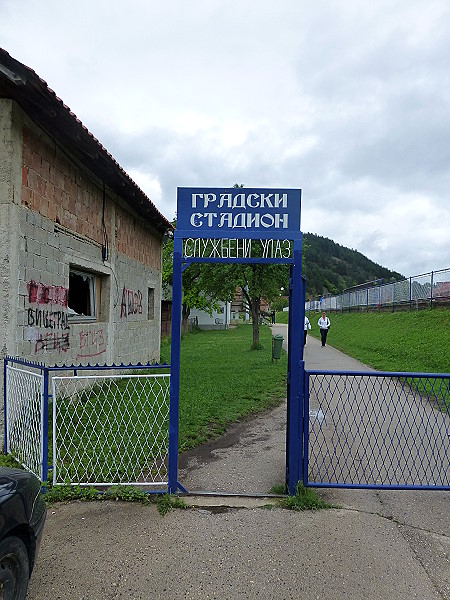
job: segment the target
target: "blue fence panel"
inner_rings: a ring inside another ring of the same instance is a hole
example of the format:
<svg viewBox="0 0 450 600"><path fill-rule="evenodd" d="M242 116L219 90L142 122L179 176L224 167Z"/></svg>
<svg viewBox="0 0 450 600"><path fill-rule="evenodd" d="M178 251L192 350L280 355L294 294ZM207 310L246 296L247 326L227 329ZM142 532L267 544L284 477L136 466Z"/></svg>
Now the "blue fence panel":
<svg viewBox="0 0 450 600"><path fill-rule="evenodd" d="M306 483L314 486L335 487L409 488L450 489L450 374L440 374L361 372L347 373L339 372L311 371L307 373L306 414L310 418L305 453L309 461L307 468L308 477Z"/></svg>
<svg viewBox="0 0 450 600"><path fill-rule="evenodd" d="M48 480L49 471L53 471L53 484L66 482L84 485L106 485L122 483L143 487L154 486L155 493L164 493L177 482L167 481L167 460L169 425L168 375L152 375L155 369L170 369L170 365L164 364L60 365L49 366L13 357L6 357L4 363L5 383L5 452L10 454L28 470L35 473L43 483ZM58 398L59 424L57 420L56 402ZM56 478L56 465L60 476ZM56 381L59 392L55 393Z"/></svg>

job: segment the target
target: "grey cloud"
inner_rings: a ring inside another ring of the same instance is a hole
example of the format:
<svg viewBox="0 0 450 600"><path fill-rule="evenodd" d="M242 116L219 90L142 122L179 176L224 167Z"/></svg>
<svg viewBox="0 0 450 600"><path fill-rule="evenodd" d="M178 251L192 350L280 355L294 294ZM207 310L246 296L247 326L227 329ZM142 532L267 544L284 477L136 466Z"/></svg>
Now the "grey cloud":
<svg viewBox="0 0 450 600"><path fill-rule="evenodd" d="M375 261L407 274L450 265L448 222L450 103L450 76L448 71L450 6L446 0L378 0L374 3L358 0L320 2L289 0L276 6L268 1L229 4L218 0L200 0L194 4L179 0L170 3L136 0L125 9L116 0L80 1L70 23L60 2L49 0L46 12L38 0L24 0L20 8L15 0L4 0L1 7L0 34L8 51L42 76L126 170L141 173L161 186L158 208L170 219L174 214L176 186L229 186L236 182L254 187L303 187L303 222L305 229L329 237L369 255ZM236 122L248 131L238 143L223 140L223 127ZM36 27L50 34L36 39ZM191 118L200 121L189 128ZM22 20L25 8L29 19Z"/></svg>

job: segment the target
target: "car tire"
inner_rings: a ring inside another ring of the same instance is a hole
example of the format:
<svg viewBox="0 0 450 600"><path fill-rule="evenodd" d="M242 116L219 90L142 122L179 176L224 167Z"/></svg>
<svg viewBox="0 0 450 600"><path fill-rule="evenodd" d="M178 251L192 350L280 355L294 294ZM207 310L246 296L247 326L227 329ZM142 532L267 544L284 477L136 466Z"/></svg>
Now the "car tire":
<svg viewBox="0 0 450 600"><path fill-rule="evenodd" d="M25 600L27 592L29 577L29 559L27 550L25 544L18 537L7 537L0 542L0 598L7 600Z"/></svg>

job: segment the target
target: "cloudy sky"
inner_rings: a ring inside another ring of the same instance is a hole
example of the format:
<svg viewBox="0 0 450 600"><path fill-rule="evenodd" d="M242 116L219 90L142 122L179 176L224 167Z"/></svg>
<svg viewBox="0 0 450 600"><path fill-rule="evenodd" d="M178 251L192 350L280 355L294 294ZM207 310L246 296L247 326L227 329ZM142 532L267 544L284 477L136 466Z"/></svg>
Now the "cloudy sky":
<svg viewBox="0 0 450 600"><path fill-rule="evenodd" d="M249 187L302 188L302 231L315 233L357 250L378 263L408 276L450 267L450 0L234 0L129 0L125 3L114 0L0 0L0 46L38 73L101 142L169 220L176 214L176 186L229 187L237 182Z"/></svg>

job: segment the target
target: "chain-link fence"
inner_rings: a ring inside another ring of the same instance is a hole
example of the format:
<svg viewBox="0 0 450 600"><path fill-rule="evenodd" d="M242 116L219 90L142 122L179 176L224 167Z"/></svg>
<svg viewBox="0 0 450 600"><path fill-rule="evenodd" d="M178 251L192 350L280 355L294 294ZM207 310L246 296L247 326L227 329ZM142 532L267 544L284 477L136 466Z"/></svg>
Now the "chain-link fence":
<svg viewBox="0 0 450 600"><path fill-rule="evenodd" d="M338 295L323 296L318 299L312 299L305 304L306 310L325 310L329 311L348 310L364 308L369 309L402 306L418 307L425 305L431 306L450 302L450 269L445 269L408 278L404 280L380 284L375 286L368 286L364 285L349 289Z"/></svg>
<svg viewBox="0 0 450 600"><path fill-rule="evenodd" d="M307 405L305 414L309 414L307 475L309 484L322 486L361 487L417 487L450 489L450 374L350 373L306 371Z"/></svg>
<svg viewBox="0 0 450 600"><path fill-rule="evenodd" d="M17 461L29 471L33 473L42 481L44 477L43 470L43 441L44 419L44 378L41 372L29 370L18 365L14 366L5 364L5 380L8 400L5 404L5 452L14 456Z"/></svg>
<svg viewBox="0 0 450 600"><path fill-rule="evenodd" d="M6 356L4 365L5 421L5 451L44 482L52 479L54 485L64 484L95 485L123 484L140 486L163 492L168 490L169 420L170 408L170 374L159 373L171 368L168 364L50 366Z"/></svg>
<svg viewBox="0 0 450 600"><path fill-rule="evenodd" d="M62 484L68 481L74 484L105 485L115 484L164 486L168 483L169 408L170 404L170 375L139 374L135 375L106 375L63 377L53 377L53 485Z"/></svg>

